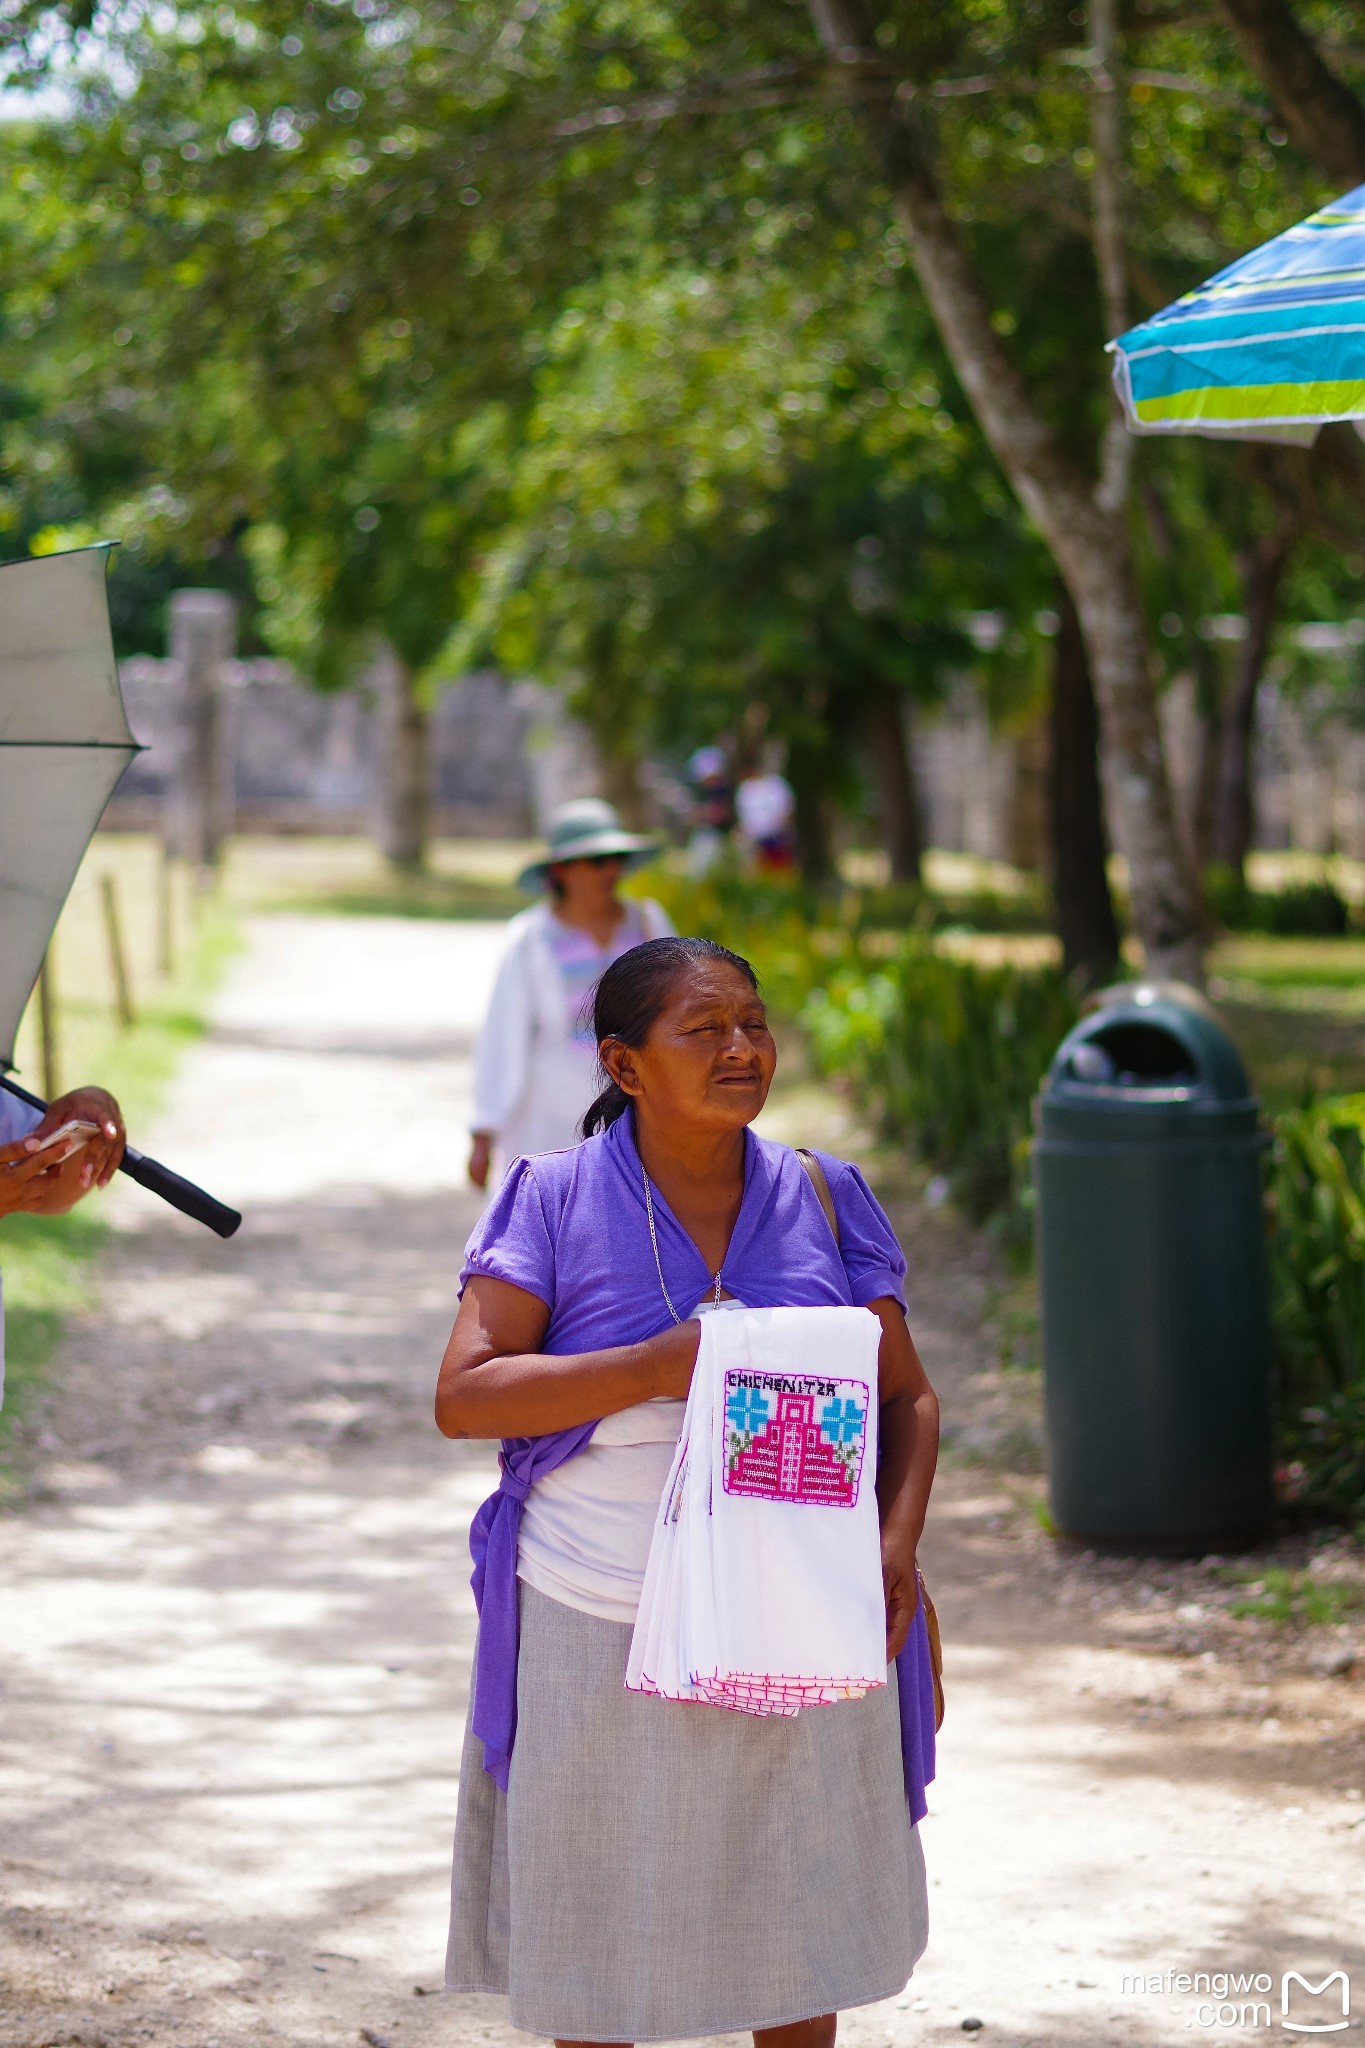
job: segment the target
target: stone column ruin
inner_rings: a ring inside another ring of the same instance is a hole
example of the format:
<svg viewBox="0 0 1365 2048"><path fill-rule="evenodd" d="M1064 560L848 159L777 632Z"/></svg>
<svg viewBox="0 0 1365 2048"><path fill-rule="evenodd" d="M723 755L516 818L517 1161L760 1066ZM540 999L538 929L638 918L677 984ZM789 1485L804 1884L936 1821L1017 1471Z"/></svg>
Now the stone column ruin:
<svg viewBox="0 0 1365 2048"><path fill-rule="evenodd" d="M180 726L174 809L174 840L177 852L203 873L218 866L222 843L232 828L232 806L225 727L226 667L235 651L237 600L228 592L210 589L183 589L172 593L169 602L169 650L180 685Z"/></svg>

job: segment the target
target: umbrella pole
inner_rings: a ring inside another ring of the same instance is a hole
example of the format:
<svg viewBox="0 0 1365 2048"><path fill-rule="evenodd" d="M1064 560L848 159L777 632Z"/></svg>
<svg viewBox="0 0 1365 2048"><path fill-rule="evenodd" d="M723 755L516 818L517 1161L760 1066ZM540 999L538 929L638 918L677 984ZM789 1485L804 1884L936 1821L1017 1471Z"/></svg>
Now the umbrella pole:
<svg viewBox="0 0 1365 2048"><path fill-rule="evenodd" d="M242 1223L242 1215L151 1158L126 1145L119 1170L182 1213L203 1224L224 1239L231 1237ZM40 1112L45 1112L48 1105L6 1074L0 1074L0 1087Z"/></svg>

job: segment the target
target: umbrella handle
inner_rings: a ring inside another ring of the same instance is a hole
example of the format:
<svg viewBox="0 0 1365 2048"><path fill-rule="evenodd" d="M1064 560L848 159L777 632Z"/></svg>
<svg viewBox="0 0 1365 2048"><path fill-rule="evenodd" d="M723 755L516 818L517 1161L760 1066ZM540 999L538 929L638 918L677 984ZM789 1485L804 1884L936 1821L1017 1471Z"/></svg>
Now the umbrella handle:
<svg viewBox="0 0 1365 2048"><path fill-rule="evenodd" d="M225 1239L234 1234L242 1222L242 1215L166 1167L130 1146L126 1146L118 1169L182 1213L203 1224ZM0 1087L41 1113L48 1107L41 1099L4 1074L0 1074Z"/></svg>
<svg viewBox="0 0 1365 2048"><path fill-rule="evenodd" d="M241 1225L242 1215L162 1164L127 1145L118 1169L182 1213L205 1225L223 1239L230 1238Z"/></svg>

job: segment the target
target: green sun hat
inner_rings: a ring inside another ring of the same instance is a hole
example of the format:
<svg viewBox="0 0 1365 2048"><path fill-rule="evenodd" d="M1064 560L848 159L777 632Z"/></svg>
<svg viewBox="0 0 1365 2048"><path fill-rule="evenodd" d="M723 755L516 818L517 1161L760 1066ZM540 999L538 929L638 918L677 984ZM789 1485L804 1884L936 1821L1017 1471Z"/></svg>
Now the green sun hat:
<svg viewBox="0 0 1365 2048"><path fill-rule="evenodd" d="M603 799L586 797L564 804L551 816L545 854L522 871L517 878L517 887L530 893L546 888L550 866L564 862L610 856L620 857L627 869L643 865L662 852L662 842L625 831L615 808Z"/></svg>

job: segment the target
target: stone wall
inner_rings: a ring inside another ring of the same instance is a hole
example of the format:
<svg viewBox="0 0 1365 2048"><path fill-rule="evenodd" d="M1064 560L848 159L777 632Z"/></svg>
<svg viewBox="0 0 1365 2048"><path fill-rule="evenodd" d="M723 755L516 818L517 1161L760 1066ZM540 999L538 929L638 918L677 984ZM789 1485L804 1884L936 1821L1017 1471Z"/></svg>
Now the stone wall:
<svg viewBox="0 0 1365 2048"><path fill-rule="evenodd" d="M1321 855L1340 853L1352 859L1365 859L1365 731L1343 713L1339 694L1323 689L1289 697L1268 681L1259 691L1255 767L1255 846L1266 851L1292 850ZM1195 705L1192 679L1181 678L1165 692L1161 705L1164 746L1178 810L1188 841L1193 837L1192 823L1204 736Z"/></svg>
<svg viewBox="0 0 1365 2048"><path fill-rule="evenodd" d="M352 833L372 830L378 790L379 720L366 686L326 695L301 682L285 662L254 660L229 662L224 708L229 806L236 829ZM433 825L440 835L513 836L540 833L550 811L571 797L601 790L601 772L586 731L566 716L555 692L537 685L477 672L442 690L432 715ZM914 750L927 844L1032 868L1044 855L1045 746L1042 725L1010 737L992 731L981 688L966 674L958 679L943 706L914 720ZM1340 715L1339 700L1325 691L1288 699L1268 683L1261 692L1256 805L1258 846L1365 857L1365 732ZM162 825L176 773L182 718L179 674L174 662L139 656L121 664L130 725L147 750L132 763L106 815L114 828L147 829ZM1176 683L1162 698L1162 717L1168 763L1182 816L1190 817L1200 740L1190 683Z"/></svg>
<svg viewBox="0 0 1365 2048"><path fill-rule="evenodd" d="M970 677L962 677L939 710L918 716L915 728L916 763L927 845L1034 868L1044 859L1046 746L1043 724L1011 737L992 731L982 691ZM1365 729L1344 713L1339 693L1325 689L1288 696L1268 682L1259 695L1255 790L1256 847L1269 851L1286 849L1365 860ZM1181 679L1164 692L1160 707L1165 748L1178 814L1190 839L1203 740L1190 679Z"/></svg>
<svg viewBox="0 0 1365 2048"><path fill-rule="evenodd" d="M309 687L283 662L238 660L228 664L224 708L230 807L235 829L351 833L370 830L377 800L379 722L372 694L364 685L328 695ZM539 831L550 808L597 787L596 762L586 736L563 712L555 693L529 682L509 684L494 674L475 673L441 691L431 721L434 828L447 835L523 836ZM176 776L183 719L179 671L171 661L136 656L120 665L130 727L147 750L133 761L106 815L114 828L147 829L162 825Z"/></svg>
<svg viewBox="0 0 1365 2048"><path fill-rule="evenodd" d="M958 677L942 707L916 716L914 731L915 762L926 846L1024 866L1039 867L1044 857L1045 801L1045 751L1041 724L1013 737L996 734L991 728L983 692L970 676Z"/></svg>

